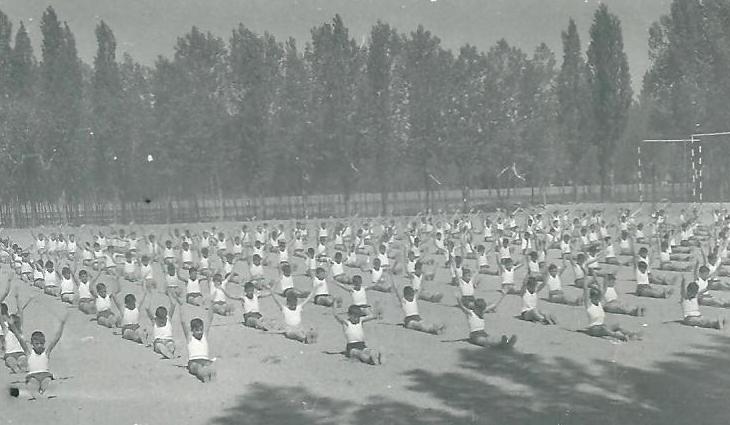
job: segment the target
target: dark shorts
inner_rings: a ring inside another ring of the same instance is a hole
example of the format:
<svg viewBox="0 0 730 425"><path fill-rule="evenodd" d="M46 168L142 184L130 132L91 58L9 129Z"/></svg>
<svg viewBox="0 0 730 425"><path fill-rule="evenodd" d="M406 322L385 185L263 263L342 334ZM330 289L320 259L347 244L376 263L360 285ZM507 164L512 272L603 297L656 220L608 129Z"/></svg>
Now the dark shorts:
<svg viewBox="0 0 730 425"><path fill-rule="evenodd" d="M479 337L488 337L488 335L485 330L476 330L478 331L474 331L470 332L469 338L472 340L473 340Z"/></svg>
<svg viewBox="0 0 730 425"><path fill-rule="evenodd" d="M328 294L322 294L320 295L315 295L313 300L315 304L319 301L318 300L324 297L325 298L330 297L330 295Z"/></svg>
<svg viewBox="0 0 730 425"><path fill-rule="evenodd" d="M190 300L197 297L201 297L202 299L202 294L197 292L193 292L195 293L190 293L186 294L186 301L188 302L192 301Z"/></svg>
<svg viewBox="0 0 730 425"><path fill-rule="evenodd" d="M466 304L467 303L472 303L475 301L475 297L474 296L470 296L466 295L468 296L463 296L461 297L462 303Z"/></svg>
<svg viewBox="0 0 730 425"><path fill-rule="evenodd" d="M49 372L34 372L36 373L31 373L26 376L26 384L30 382L31 379L35 379L39 382L41 382L46 379L54 380L52 379L54 379L53 375Z"/></svg>
<svg viewBox="0 0 730 425"><path fill-rule="evenodd" d="M100 317L107 318L114 316L114 313L110 310L105 310L97 313L97 318L102 318Z"/></svg>
<svg viewBox="0 0 730 425"><path fill-rule="evenodd" d="M211 360L205 359L194 359L188 361L188 368L192 367L191 366L191 365L196 364L200 366L209 366L213 363Z"/></svg>
<svg viewBox="0 0 730 425"><path fill-rule="evenodd" d="M126 331L127 330L135 331L140 328L140 325L138 324L128 324L126 325L122 325L121 330L122 328L122 332Z"/></svg>
<svg viewBox="0 0 730 425"><path fill-rule="evenodd" d="M363 349L367 348L365 342L354 342L352 343L347 343L346 347L345 352L348 357L351 355L351 351L354 349L361 350L365 350Z"/></svg>
<svg viewBox="0 0 730 425"><path fill-rule="evenodd" d="M422 320L420 316L421 315L412 315L410 316L406 316L404 319L404 326L407 326L410 322L415 321L420 321Z"/></svg>
<svg viewBox="0 0 730 425"><path fill-rule="evenodd" d="M245 323L249 318L259 319L263 317L261 313L259 312L253 312L249 313L245 313L244 312L243 317Z"/></svg>

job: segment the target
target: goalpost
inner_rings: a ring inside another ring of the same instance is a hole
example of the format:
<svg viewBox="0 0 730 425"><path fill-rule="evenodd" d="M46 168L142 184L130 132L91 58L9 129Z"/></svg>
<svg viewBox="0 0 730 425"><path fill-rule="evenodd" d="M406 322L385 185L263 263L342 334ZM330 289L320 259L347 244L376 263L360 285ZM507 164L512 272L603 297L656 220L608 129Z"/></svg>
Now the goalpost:
<svg viewBox="0 0 730 425"><path fill-rule="evenodd" d="M730 131L725 132L701 133L691 134L689 138L679 139L643 139L637 146L637 154L639 190L640 201L644 201L643 184L641 153L641 146L645 143L672 144L682 143L683 147L683 154L682 163L686 171L687 163L687 148L689 148L691 173L685 172L685 183L690 183L686 180L691 180L692 188L691 197L694 202L704 202L704 190L703 169L706 161L703 161L703 156L702 145L703 139L710 139L725 136L730 136ZM723 141L730 142L730 138L727 138Z"/></svg>

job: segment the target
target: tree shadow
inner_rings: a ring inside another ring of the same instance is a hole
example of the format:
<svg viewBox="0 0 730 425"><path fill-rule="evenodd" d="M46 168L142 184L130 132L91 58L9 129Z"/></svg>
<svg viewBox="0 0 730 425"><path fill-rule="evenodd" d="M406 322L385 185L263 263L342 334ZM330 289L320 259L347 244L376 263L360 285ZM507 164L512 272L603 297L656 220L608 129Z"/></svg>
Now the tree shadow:
<svg viewBox="0 0 730 425"><path fill-rule="evenodd" d="M424 369L414 369L402 373L409 381L408 390L431 398L446 409L428 408L381 396L368 397L359 402L341 399L332 394L317 394L302 386L280 386L257 383L251 384L235 405L210 422L215 425L258 424L332 425L339 424L372 425L501 424L612 424L725 424L730 410L723 391L730 386L730 375L726 353L730 345L730 337L715 336L709 344L692 346L647 369L602 360L583 363L563 357L544 359L540 355L466 347L461 350L457 372L435 372Z"/></svg>
<svg viewBox="0 0 730 425"><path fill-rule="evenodd" d="M213 419L210 423L216 425L264 424L289 425L338 425L342 424L393 425L404 425L408 424L429 425L466 423L465 421L446 412L423 408L379 397L365 398L361 404L346 400L339 400L329 396L321 396L301 386L290 387L261 384L251 384L246 394L240 397L236 405L226 410L223 415Z"/></svg>
<svg viewBox="0 0 730 425"><path fill-rule="evenodd" d="M710 344L690 347L686 352L673 354L669 360L656 362L650 370L607 361L595 361L589 366L564 357L547 361L536 355L516 352L510 353L466 348L461 351L461 368L468 373L435 373L421 369L407 372L412 381L410 390L428 393L451 408L470 413L475 423L524 424L665 424L702 423L715 424L726 423L730 408L723 393L730 384L729 360L726 353L730 344L730 337L715 336Z"/></svg>

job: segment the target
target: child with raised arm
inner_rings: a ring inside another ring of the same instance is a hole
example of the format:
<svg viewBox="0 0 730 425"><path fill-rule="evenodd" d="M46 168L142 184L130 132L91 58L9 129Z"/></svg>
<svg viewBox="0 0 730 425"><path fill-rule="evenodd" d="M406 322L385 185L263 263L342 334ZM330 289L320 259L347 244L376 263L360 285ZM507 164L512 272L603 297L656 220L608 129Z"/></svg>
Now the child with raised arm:
<svg viewBox="0 0 730 425"><path fill-rule="evenodd" d="M445 324L439 323L435 323L431 324L424 321L420 316L417 302L418 300L418 293L412 286L404 286L402 297L399 292L395 282L391 275L388 275L394 293L397 298L405 316L404 319L404 328L437 335L441 334L445 328Z"/></svg>
<svg viewBox="0 0 730 425"><path fill-rule="evenodd" d="M608 337L623 341L627 341L630 339L640 339L640 335L623 329L618 325L607 326L605 323L605 313L602 302L603 295L600 289L594 285L587 283L583 288L584 298L584 303L589 320L589 327L578 331L594 337Z"/></svg>
<svg viewBox="0 0 730 425"><path fill-rule="evenodd" d="M211 305L209 306L214 312L216 314L223 316L227 316L233 314L234 307L227 303L226 286L231 277L235 277L236 273L234 273L227 275L225 281L220 273L215 273L212 277L213 284L210 290Z"/></svg>
<svg viewBox="0 0 730 425"><path fill-rule="evenodd" d="M79 293L79 297L78 306L79 310L85 314L90 315L96 314L95 300L96 294L96 282L104 271L98 271L96 276L89 282L89 273L85 270L81 270L79 273L78 289Z"/></svg>
<svg viewBox="0 0 730 425"><path fill-rule="evenodd" d="M186 302L191 305L200 306L203 304L203 296L200 283L200 280L204 280L198 278L198 273L197 269L191 266L188 270L188 277L186 278L182 276L178 273L178 279L186 285Z"/></svg>
<svg viewBox="0 0 730 425"><path fill-rule="evenodd" d="M541 323L545 325L553 325L557 324L557 321L553 315L549 313L543 313L537 309L538 299L538 294L545 286L546 282L538 283L534 276L527 275L524 280L521 291L522 291L522 309L520 314L520 318L525 321Z"/></svg>
<svg viewBox="0 0 730 425"><path fill-rule="evenodd" d="M175 355L175 344L172 333L172 324L171 322L176 306L180 301L173 299L171 294L168 294L169 305L169 309L162 306L158 306L153 314L150 304L146 307L146 311L150 320L153 325L153 351L161 355L166 359L172 359Z"/></svg>
<svg viewBox="0 0 730 425"><path fill-rule="evenodd" d="M377 316L367 314L357 305L350 305L347 312L347 319L339 317L334 306L332 306L332 315L342 326L344 331L347 343L345 351L345 355L350 358L354 358L364 363L373 365L382 364L382 357L380 351L366 347L363 323L377 319Z"/></svg>
<svg viewBox="0 0 730 425"><path fill-rule="evenodd" d="M457 307L464 313L467 318L470 332L468 340L471 344L483 347L504 348L508 348L513 347L517 340L517 335L510 336L502 335L498 341L491 341L485 330L484 313L494 312L505 296L503 293L501 297L496 303L489 305L482 298L476 299L471 305L465 305L457 293Z"/></svg>
<svg viewBox="0 0 730 425"><path fill-rule="evenodd" d="M103 283L99 283L96 285L95 298L95 309L97 317L97 324L108 328L112 328L116 326L118 318L112 309L112 296L115 296L121 289L118 280L118 275L117 277L117 284L113 295L108 293L106 285Z"/></svg>
<svg viewBox="0 0 730 425"><path fill-rule="evenodd" d="M323 267L318 267L313 278L312 289L314 296L313 304L329 307L334 304L341 305L342 301L339 297L330 295L326 278L326 272Z"/></svg>
<svg viewBox="0 0 730 425"><path fill-rule="evenodd" d="M712 328L721 330L724 327L725 319L721 318L714 320L703 318L699 308L699 301L700 291L697 282L691 282L687 285L683 275L680 288L681 294L681 298L680 302L683 310L683 319L681 323L689 326L693 326L705 328Z"/></svg>
<svg viewBox="0 0 730 425"><path fill-rule="evenodd" d="M603 303L604 311L615 314L622 314L634 316L645 316L646 308L642 306L633 306L625 303L618 299L618 295L615 289L616 283L616 278L614 273L608 273L603 277L603 281L601 289L603 296Z"/></svg>
<svg viewBox="0 0 730 425"><path fill-rule="evenodd" d="M244 295L239 297L233 296L223 288L224 293L228 298L240 301L243 309L243 324L245 326L266 331L268 328L264 322L263 317L260 311L259 303L259 299L265 297L273 295L269 292L265 293L261 293L255 288L255 284L249 281L244 284Z"/></svg>
<svg viewBox="0 0 730 425"><path fill-rule="evenodd" d="M515 270L521 266L521 264L513 265L512 258L507 258L497 263L499 274L502 279L501 287L503 292L507 294L521 295L521 291L515 287Z"/></svg>
<svg viewBox="0 0 730 425"><path fill-rule="evenodd" d="M302 325L302 311L304 306L314 297L314 293L311 293L298 305L298 299L295 293L291 292L287 292L286 297L286 304L282 305L277 296L271 296L274 301L281 310L284 317L285 329L283 334L286 338L308 344L312 344L316 342L317 334L312 327L306 332Z"/></svg>
<svg viewBox="0 0 730 425"><path fill-rule="evenodd" d="M33 399L37 399L44 395L54 377L50 371L49 362L52 352L60 340L62 336L65 324L68 316L68 311L59 319L59 327L46 346L46 338L44 333L40 331L36 331L31 334L30 344L29 346L20 330L16 328L12 323L8 330L13 333L21 346L27 358L27 365L26 386Z"/></svg>
<svg viewBox="0 0 730 425"><path fill-rule="evenodd" d="M180 320L187 344L188 358L188 364L187 366L189 373L197 378L202 382L210 382L215 378L216 374L213 364L214 360L210 358L208 339L209 332L214 318L214 312L210 307L208 310L206 322L205 324L201 318L195 318L187 322L184 307L181 303L180 310Z"/></svg>
<svg viewBox="0 0 730 425"><path fill-rule="evenodd" d="M144 282L144 290L138 303L135 295L130 293L125 295L122 305L116 293L112 294L112 298L121 316L117 324L121 329L121 337L126 340L132 341L141 344L147 342L147 332L140 327L139 317L140 315L139 311L143 306L150 289L148 285Z"/></svg>

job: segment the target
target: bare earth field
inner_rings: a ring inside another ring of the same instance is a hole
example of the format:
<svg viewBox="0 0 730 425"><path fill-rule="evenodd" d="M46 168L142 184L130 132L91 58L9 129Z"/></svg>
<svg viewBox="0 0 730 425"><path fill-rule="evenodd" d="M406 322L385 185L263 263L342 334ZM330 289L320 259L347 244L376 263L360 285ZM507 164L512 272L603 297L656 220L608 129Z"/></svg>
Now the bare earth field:
<svg viewBox="0 0 730 425"><path fill-rule="evenodd" d="M393 294L368 293L370 301L380 302L386 312L382 321L365 324L368 345L383 351L385 364L376 367L354 362L337 353L345 348L344 335L327 308L308 304L304 311L304 321L320 332L317 344L305 345L241 326L240 305L233 317L216 317L209 339L218 372L217 382L201 384L184 370L184 358L163 361L149 348L126 341L92 321L74 308L42 295L26 309L25 335L37 329L50 333L56 327L50 311L72 310L63 338L53 354L51 367L57 379L51 390L58 397L37 402L9 398L5 390L0 397L0 424L88 424L111 425L203 424L220 425L245 424L537 424L725 424L730 411L725 390L730 387L727 331L695 329L674 322L681 318L678 289L669 301L632 296L635 285L630 267L618 267L619 293L623 301L648 307L646 318L607 314L607 322L643 332L644 341L617 343L574 332L588 324L584 308L540 302L540 309L557 315L559 326L546 326L518 321L521 299L508 295L496 313L485 317L489 334L518 334L519 340L513 352L501 352L474 346L460 340L469 335L466 319L455 306L454 287L448 285L449 271L439 265L437 277L430 287L446 294L441 304L419 303L422 318L447 324L444 335L434 336L403 329L401 311ZM483 276L477 295L490 301L496 299L499 277ZM261 299L263 316L281 322L279 311L270 299ZM183 335L177 314L173 320L178 350L185 357ZM0 367L0 380L5 387L21 378ZM7 230L11 238L31 243L27 230ZM724 310L702 306L703 315L713 317L724 314ZM309 279L298 275L295 281L298 288L310 287ZM349 296L331 283L330 291L349 301ZM125 284L123 292L141 293L141 287ZM162 294L156 294L153 306L168 303ZM23 283L23 299L37 291ZM566 294L579 295L581 290L566 285ZM564 284L573 280L571 270L562 275ZM559 263L557 251L550 251L549 261ZM613 221L613 204L604 215ZM277 273L269 267L268 272L273 279ZM162 227L145 226L146 231Z"/></svg>

